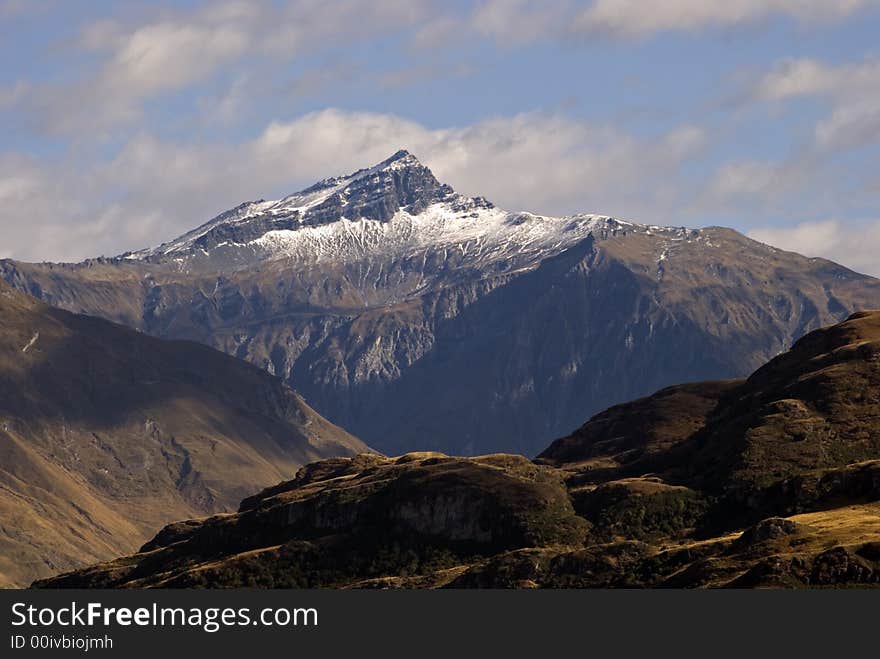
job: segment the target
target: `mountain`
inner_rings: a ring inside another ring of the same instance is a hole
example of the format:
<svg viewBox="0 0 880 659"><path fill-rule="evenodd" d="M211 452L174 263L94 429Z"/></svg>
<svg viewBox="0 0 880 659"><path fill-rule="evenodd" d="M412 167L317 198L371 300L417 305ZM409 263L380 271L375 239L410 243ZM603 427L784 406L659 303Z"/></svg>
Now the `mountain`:
<svg viewBox="0 0 880 659"><path fill-rule="evenodd" d="M236 514L168 525L136 554L38 583L39 587L342 587L379 588L498 587L880 587L880 311L857 313L845 322L809 334L746 379L675 386L598 414L573 434L555 442L534 463L514 454L456 458L434 453L407 454L396 459L374 456L326 460L302 468L294 478L244 500Z"/></svg>
<svg viewBox="0 0 880 659"><path fill-rule="evenodd" d="M540 463L574 469L587 479L628 476L646 473L663 473L677 482L715 494L747 513L759 494L773 493L777 484L807 471L843 468L854 463L880 458L880 312L858 312L842 323L812 332L795 343L791 350L771 360L746 379L676 386L597 415L574 433L551 444L537 459Z"/></svg>
<svg viewBox="0 0 880 659"><path fill-rule="evenodd" d="M107 318L159 337L194 340L244 359L284 379L321 413L389 455L423 448L464 455L504 450L533 455L598 411L678 382L742 377L787 348L806 331L841 320L857 309L880 307L880 282L825 260L807 258L767 246L724 228L691 229L642 225L598 215L555 217L503 211L484 199L464 197L442 183L412 155L402 150L374 167L325 181L277 201L248 202L157 248L75 264L0 262L0 274L12 285L58 307Z"/></svg>
<svg viewBox="0 0 880 659"><path fill-rule="evenodd" d="M0 586L23 586L34 579L131 551L141 544L157 526L182 517L201 516L234 509L239 499L257 488L291 476L301 465L324 457L355 454L369 449L360 441L319 416L278 379L253 366L196 343L163 341L109 322L53 308L0 283Z"/></svg>

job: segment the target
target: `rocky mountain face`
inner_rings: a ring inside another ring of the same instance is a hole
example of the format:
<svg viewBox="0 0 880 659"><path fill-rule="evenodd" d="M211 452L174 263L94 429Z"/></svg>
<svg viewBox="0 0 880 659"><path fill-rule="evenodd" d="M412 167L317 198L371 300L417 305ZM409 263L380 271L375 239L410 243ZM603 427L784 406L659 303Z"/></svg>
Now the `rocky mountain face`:
<svg viewBox="0 0 880 659"><path fill-rule="evenodd" d="M880 587L880 311L856 314L844 323L808 334L788 352L770 361L747 379L679 385L597 415L574 433L553 443L534 463L513 454L458 459L428 452L395 458L368 456L321 461L301 469L294 480L281 483L243 501L237 513L168 525L137 554L40 582L39 587L344 587L367 588L511 587Z"/></svg>
<svg viewBox="0 0 880 659"><path fill-rule="evenodd" d="M184 517L207 515L234 509L242 496L294 474L301 465L324 457L354 454L369 450L361 441L322 418L278 379L253 366L199 344L160 340L110 322L53 308L0 282L0 587L23 586L35 579L134 550L161 524Z"/></svg>
<svg viewBox="0 0 880 659"><path fill-rule="evenodd" d="M441 183L410 154L401 151L384 162L348 176L328 179L282 200L249 202L156 249L77 264L34 264L0 261L0 274L14 286L63 309L101 316L159 337L195 340L242 358L284 379L321 413L389 455L423 448L464 455L503 450L534 454L597 411L679 382L743 376L784 350L807 331L841 320L857 309L880 307L880 282L830 262L776 250L725 228L691 229L645 226L601 216L552 217L503 211L482 198L467 198Z"/></svg>

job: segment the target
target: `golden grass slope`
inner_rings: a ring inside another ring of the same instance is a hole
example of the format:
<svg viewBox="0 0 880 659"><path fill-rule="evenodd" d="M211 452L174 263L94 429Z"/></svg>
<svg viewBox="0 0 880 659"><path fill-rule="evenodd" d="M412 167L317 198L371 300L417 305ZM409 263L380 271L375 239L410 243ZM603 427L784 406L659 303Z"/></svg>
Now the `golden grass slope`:
<svg viewBox="0 0 880 659"><path fill-rule="evenodd" d="M300 465L324 457L369 451L363 443L319 416L279 380L254 367L198 344L161 341L109 322L53 309L0 283L0 586L25 586L35 578L135 550L157 527L174 519L204 515L234 508L243 495L293 475Z"/></svg>

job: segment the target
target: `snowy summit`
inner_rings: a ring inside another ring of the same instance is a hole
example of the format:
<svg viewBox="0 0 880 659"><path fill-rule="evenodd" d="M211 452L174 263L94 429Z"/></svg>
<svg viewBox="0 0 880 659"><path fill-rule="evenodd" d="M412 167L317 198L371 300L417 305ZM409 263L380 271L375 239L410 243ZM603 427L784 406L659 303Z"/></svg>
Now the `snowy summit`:
<svg viewBox="0 0 880 659"><path fill-rule="evenodd" d="M580 241L598 229L656 229L593 214L557 217L502 210L482 197L465 197L437 180L431 171L409 152L402 149L381 163L345 176L329 178L280 200L247 202L225 212L200 227L157 248L125 255L124 259L176 263L184 269L243 267L257 262L284 258L307 264L331 261L335 264L349 264L367 257L396 261L438 254L441 262L454 253L456 267L497 268L511 270L529 266Z"/></svg>

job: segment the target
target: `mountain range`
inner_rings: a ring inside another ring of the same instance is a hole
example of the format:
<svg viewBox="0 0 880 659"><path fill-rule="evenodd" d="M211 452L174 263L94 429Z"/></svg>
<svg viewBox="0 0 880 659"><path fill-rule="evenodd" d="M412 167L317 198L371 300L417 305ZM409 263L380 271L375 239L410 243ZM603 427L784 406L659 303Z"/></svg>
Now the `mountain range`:
<svg viewBox="0 0 880 659"><path fill-rule="evenodd" d="M320 458L359 454L370 450L364 443L319 416L279 379L258 368L197 343L161 340L101 319L73 314L44 304L0 282L0 587L24 586L35 579L135 550L160 526L174 520L233 510L244 495L294 475L299 467Z"/></svg>
<svg viewBox="0 0 880 659"><path fill-rule="evenodd" d="M502 210L483 198L459 195L409 153L402 150L381 163L346 176L330 178L280 200L247 202L156 248L72 264L0 262L0 274L10 285L67 311L102 317L160 338L196 341L240 358L284 380L324 416L388 455L426 449L461 455L508 451L534 455L599 411L677 383L745 376L809 331L844 319L856 310L880 307L880 281L836 264L775 249L726 228L658 227L593 214L558 217Z"/></svg>
<svg viewBox="0 0 880 659"><path fill-rule="evenodd" d="M551 444L534 463L522 456L498 454L466 459L435 453L411 453L395 458L371 455L325 460L303 467L295 477L243 500L237 513L170 524L135 554L37 583L38 587L258 587L435 588L494 587L880 587L880 311L856 313L843 323L811 332L745 379L677 385L596 415L574 433Z"/></svg>

